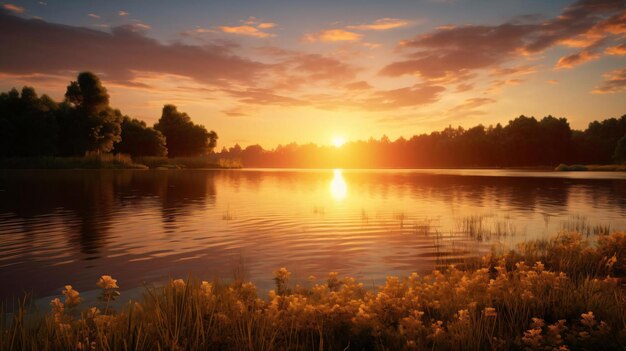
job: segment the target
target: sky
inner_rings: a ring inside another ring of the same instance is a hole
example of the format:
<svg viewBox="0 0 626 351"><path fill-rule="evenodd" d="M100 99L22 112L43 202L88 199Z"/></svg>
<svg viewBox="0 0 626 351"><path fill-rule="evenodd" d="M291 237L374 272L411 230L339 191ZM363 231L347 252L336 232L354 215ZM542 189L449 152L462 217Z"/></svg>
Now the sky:
<svg viewBox="0 0 626 351"><path fill-rule="evenodd" d="M590 121L626 114L626 0L575 1L392 0L306 1L297 0L247 1L157 1L13 0L0 3L0 90L28 85L61 101L67 85L82 71L91 71L100 76L111 97L111 105L127 115L153 124L159 119L164 104L175 104L195 121L219 133L218 147L259 144L268 149L292 142L330 144L339 137L349 141L386 135L393 140L448 127L504 124L522 114L539 118L549 115L568 118L573 129L585 129Z"/></svg>

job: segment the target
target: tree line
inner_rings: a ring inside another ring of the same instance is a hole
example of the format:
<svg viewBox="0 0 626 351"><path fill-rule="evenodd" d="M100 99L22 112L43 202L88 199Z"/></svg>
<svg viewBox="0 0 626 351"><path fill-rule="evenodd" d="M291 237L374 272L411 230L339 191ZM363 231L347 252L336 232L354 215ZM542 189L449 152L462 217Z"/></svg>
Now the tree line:
<svg viewBox="0 0 626 351"><path fill-rule="evenodd" d="M444 167L512 167L555 166L561 163L602 164L626 162L626 116L591 122L584 131L572 130L566 118L546 117L539 119L522 115L510 121L504 126L500 124L488 126L480 125L468 129L450 127L427 134L415 135L409 139L399 138L394 141L385 136L378 140L372 139L347 143L338 149L332 146L320 146L313 144L298 145L294 143L280 146L272 150L265 150L259 145L252 145L242 149L238 144L228 149L223 148L217 157L241 160L246 167L334 167L379 168Z"/></svg>
<svg viewBox="0 0 626 351"><path fill-rule="evenodd" d="M38 96L34 88L25 86L20 92L14 88L7 93L0 93L0 157L77 156L82 156L88 153L121 153L133 156L196 156L211 152L215 146L218 136L214 131L208 131L204 126L193 123L186 113L178 111L175 105L164 105L160 119L153 127L149 127L145 122L128 117L110 106L108 93L97 76L89 72L83 72L78 75L77 80L69 83L63 102L57 102L46 95Z"/></svg>
<svg viewBox="0 0 626 351"><path fill-rule="evenodd" d="M387 137L347 143L340 148L310 144L300 145L293 143L267 150L257 144L243 148L237 145L213 155L217 158L240 161L245 167L338 167L387 168L434 167L512 167L553 166L563 163L602 164L626 162L626 116L591 122L585 130L572 130L566 118L549 116L539 119L522 115L504 125L476 126L468 129L450 127L427 134L415 135L409 139L401 138L392 141ZM108 93L97 76L89 72L83 72L68 86L63 102L57 102L46 95L38 96L32 87L24 87L20 93L16 89L0 94L0 157L73 156L81 156L87 153L120 153L135 156L195 156L212 152L218 138L216 133L194 123L186 113L178 111L175 105L164 105L160 120L151 128L145 122L128 117L110 106Z"/></svg>

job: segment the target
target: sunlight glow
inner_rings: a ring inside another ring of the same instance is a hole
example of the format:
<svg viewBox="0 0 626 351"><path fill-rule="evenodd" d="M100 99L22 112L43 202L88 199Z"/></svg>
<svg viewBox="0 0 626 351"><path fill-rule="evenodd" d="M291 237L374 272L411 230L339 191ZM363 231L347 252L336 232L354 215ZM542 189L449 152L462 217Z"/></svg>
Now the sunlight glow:
<svg viewBox="0 0 626 351"><path fill-rule="evenodd" d="M347 194L347 184L344 179L342 173L342 169L335 169L333 178L330 184L330 189L331 195L335 200L340 201L346 198Z"/></svg>
<svg viewBox="0 0 626 351"><path fill-rule="evenodd" d="M334 138L333 136L332 143L333 145L338 148L342 146L346 141L344 137L340 136L335 136Z"/></svg>

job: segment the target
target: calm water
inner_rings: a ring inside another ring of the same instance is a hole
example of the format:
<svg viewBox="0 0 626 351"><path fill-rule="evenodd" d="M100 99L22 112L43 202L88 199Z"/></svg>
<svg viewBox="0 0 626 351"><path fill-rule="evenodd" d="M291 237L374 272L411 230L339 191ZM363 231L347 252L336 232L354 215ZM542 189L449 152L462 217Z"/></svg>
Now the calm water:
<svg viewBox="0 0 626 351"><path fill-rule="evenodd" d="M438 265L478 254L493 244L511 246L520 241L548 237L563 229L602 230L608 226L612 229L626 229L626 173L554 173L481 170L361 171L196 170L192 171L0 171L0 282L0 297L12 296L24 290L33 291L38 296L57 294L64 284L71 283L80 291L91 290L100 275L109 274L118 279L123 290L190 274L203 278L231 278L235 269L243 267L246 277L263 287L271 286L272 271L284 266L293 272L296 279L306 279L309 274L324 275L330 271L354 275L368 282L378 283L387 275L429 270Z"/></svg>

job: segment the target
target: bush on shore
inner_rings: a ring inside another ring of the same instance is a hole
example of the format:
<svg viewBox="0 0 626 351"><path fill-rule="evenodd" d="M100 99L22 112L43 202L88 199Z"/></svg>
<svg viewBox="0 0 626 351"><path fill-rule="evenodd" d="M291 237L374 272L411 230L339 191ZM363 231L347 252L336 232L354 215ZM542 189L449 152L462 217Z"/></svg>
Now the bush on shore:
<svg viewBox="0 0 626 351"><path fill-rule="evenodd" d="M121 310L114 310L109 306L118 294L117 281L104 275L97 284L102 290L98 306L80 310L81 295L68 284L63 292L65 300L51 300L51 312L41 316L28 309L26 304L0 325L0 350L201 350L492 350L623 350L626 345L626 294L621 282L626 273L626 232L600 236L593 244L579 234L561 234L554 239L521 245L518 250L499 255L491 254L476 262L468 262L463 268L450 266L423 276L415 274L403 278L388 277L386 283L372 291L354 279L331 273L324 280L311 277L309 284L295 285L289 284L290 272L283 267L275 272L276 289L270 291L267 298L260 298L254 284L237 280L229 284L223 284L176 279L161 287L147 288L142 301L130 302Z"/></svg>

